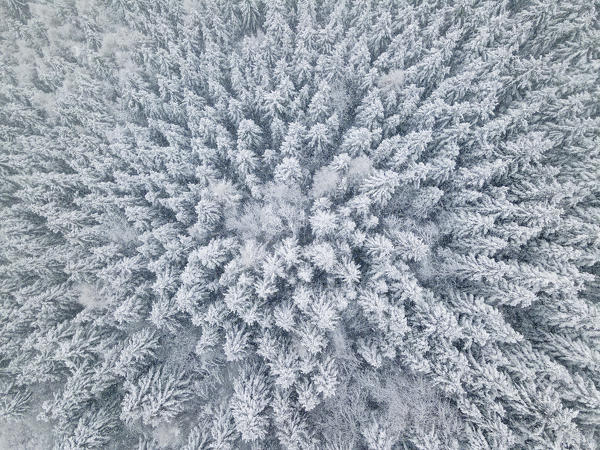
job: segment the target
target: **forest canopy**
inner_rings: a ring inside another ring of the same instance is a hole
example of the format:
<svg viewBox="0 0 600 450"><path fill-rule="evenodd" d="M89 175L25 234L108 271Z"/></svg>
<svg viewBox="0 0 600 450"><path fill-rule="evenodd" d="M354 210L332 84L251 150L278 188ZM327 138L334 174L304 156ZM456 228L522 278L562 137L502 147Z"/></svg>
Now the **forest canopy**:
<svg viewBox="0 0 600 450"><path fill-rule="evenodd" d="M600 4L586 0L2 0L0 12L0 448L29 449L396 449L596 449L600 436Z"/></svg>

